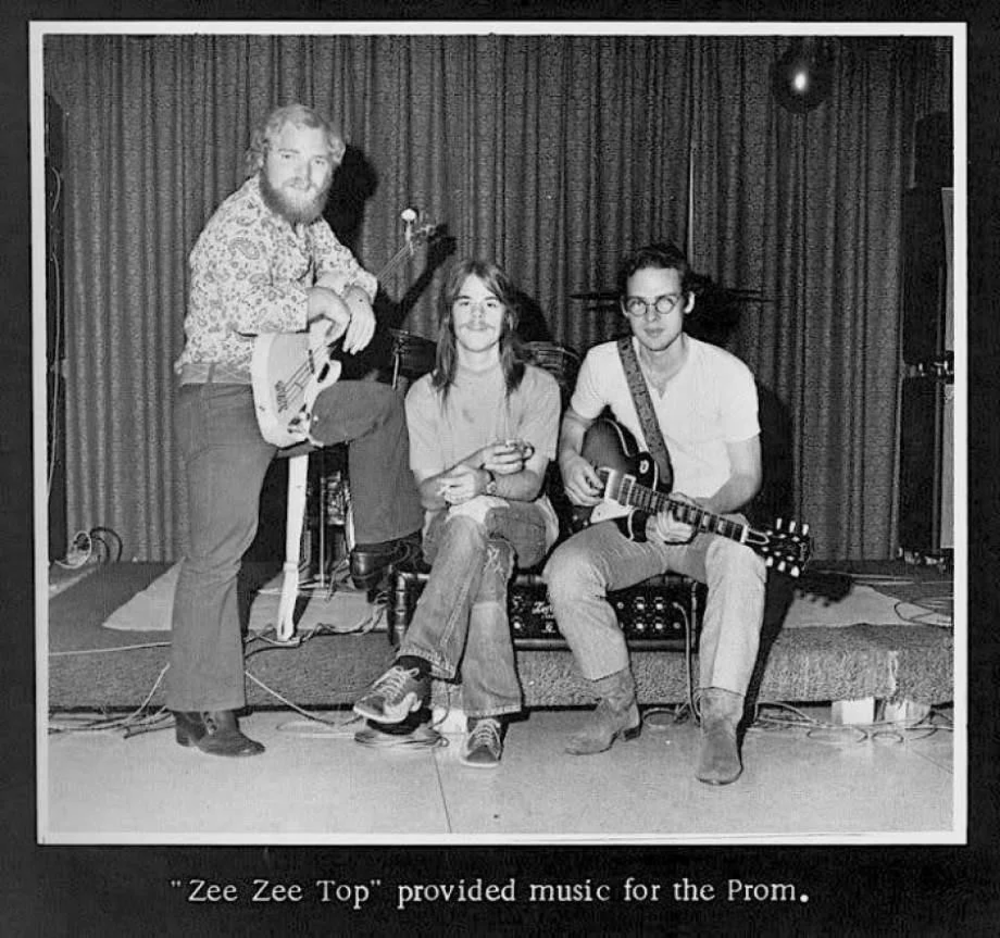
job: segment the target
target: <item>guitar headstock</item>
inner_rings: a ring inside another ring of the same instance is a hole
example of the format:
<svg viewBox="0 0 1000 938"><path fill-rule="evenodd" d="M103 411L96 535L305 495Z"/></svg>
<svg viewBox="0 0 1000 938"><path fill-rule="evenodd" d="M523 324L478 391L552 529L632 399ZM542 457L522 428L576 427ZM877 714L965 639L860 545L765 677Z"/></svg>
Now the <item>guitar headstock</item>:
<svg viewBox="0 0 1000 938"><path fill-rule="evenodd" d="M766 540L762 543L755 545L755 549L763 556L768 566L794 577L798 577L802 572L811 555L812 547L808 523L798 524L793 520L786 522L782 519L777 519L774 526L763 530Z"/></svg>
<svg viewBox="0 0 1000 938"><path fill-rule="evenodd" d="M404 224L404 238L411 251L420 243L432 241L441 231L443 226L429 220L422 211L418 211L412 208L408 208L403 210L400 216Z"/></svg>

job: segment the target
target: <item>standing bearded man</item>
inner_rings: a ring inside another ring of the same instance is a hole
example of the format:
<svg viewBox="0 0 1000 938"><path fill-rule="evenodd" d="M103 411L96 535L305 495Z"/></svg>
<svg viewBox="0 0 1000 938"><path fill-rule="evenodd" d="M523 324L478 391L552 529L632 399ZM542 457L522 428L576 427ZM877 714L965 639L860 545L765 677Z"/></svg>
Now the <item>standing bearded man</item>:
<svg viewBox="0 0 1000 938"><path fill-rule="evenodd" d="M213 213L190 255L190 298L184 324L186 343L176 366L180 384L175 412L175 430L184 466L189 506L189 532L175 597L167 705L175 714L177 743L221 756L256 755L265 748L240 732L236 712L245 706L243 645L237 607L237 578L243 555L256 536L262 481L277 448L263 439L257 423L250 372L254 336L265 333L303 332L318 320L328 320L330 341L343 334L343 350L354 354L369 344L376 324L372 307L378 284L336 237L322 216L334 172L347 148L341 134L313 110L296 103L273 111L255 132L247 156L247 180ZM347 442L357 543L350 556L354 585L366 590L377 583L387 565L404 554L407 543L418 542L423 513L409 468L408 438L401 399L390 387L367 381L339 381L318 395L308 433L320 446Z"/></svg>

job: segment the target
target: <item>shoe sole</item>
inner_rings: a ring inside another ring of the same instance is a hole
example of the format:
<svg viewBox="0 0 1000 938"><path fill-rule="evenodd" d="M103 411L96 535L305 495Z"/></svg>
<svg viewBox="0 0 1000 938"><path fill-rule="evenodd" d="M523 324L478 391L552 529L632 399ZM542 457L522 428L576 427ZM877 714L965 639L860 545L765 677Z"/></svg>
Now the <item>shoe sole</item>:
<svg viewBox="0 0 1000 938"><path fill-rule="evenodd" d="M470 761L463 756L460 756L460 762L465 766L477 769L494 769L498 768L500 764L500 760L492 762L478 762Z"/></svg>
<svg viewBox="0 0 1000 938"><path fill-rule="evenodd" d="M421 697L414 692L410 692L399 705L386 711L380 712L355 704L352 709L355 714L373 722L393 725L403 722L409 714L419 709L423 704Z"/></svg>

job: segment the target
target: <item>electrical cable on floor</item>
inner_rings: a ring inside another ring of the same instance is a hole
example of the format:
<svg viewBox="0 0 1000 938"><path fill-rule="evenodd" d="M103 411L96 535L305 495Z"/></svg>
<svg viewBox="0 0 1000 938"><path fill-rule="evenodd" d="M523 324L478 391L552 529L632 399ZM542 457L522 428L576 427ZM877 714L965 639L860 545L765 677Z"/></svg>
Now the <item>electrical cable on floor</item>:
<svg viewBox="0 0 1000 938"><path fill-rule="evenodd" d="M169 662L161 670L155 682L143 701L135 710L125 716L95 720L90 719L80 725L61 722L50 716L48 726L49 735L71 732L98 732L121 729L125 731L125 738L149 731L149 727L165 720L170 715L165 707L160 707L151 716L142 716L169 668Z"/></svg>
<svg viewBox="0 0 1000 938"><path fill-rule="evenodd" d="M49 652L49 658L68 656L74 656L104 653L109 653L170 646L171 642L152 642L123 646L115 646L87 649L70 650Z"/></svg>
<svg viewBox="0 0 1000 938"><path fill-rule="evenodd" d="M672 605L680 614L684 622L686 687L687 687L687 702L671 707L652 707L642 712L642 723L653 730L666 730L672 725L682 724L692 717L697 718L694 696L693 651L693 624L685 608L675 600ZM666 715L667 720L659 719L660 715Z"/></svg>
<svg viewBox="0 0 1000 938"><path fill-rule="evenodd" d="M805 737L814 741L829 742L843 742L846 735L851 735L857 743L872 741L890 741L896 743L916 741L926 738L938 732L953 732L953 724L939 711L932 708L927 714L912 720L878 720L868 723L852 723L846 724L820 720L810 716L792 705L778 701L758 701L754 710L754 717L747 732L782 732L795 729L805 731ZM774 708L790 712L794 716L786 717L762 712L763 708ZM831 738L823 738L825 733Z"/></svg>
<svg viewBox="0 0 1000 938"><path fill-rule="evenodd" d="M893 608L896 615L908 623L947 628L953 628L953 606L952 597L936 597L922 598L918 601L901 600L896 602ZM901 611L904 607L915 607L926 611L920 613L903 615Z"/></svg>
<svg viewBox="0 0 1000 938"><path fill-rule="evenodd" d="M71 541L65 557L54 561L62 569L78 569L93 561L102 564L120 561L123 549L122 539L114 530L103 526L97 526L87 530L78 531Z"/></svg>

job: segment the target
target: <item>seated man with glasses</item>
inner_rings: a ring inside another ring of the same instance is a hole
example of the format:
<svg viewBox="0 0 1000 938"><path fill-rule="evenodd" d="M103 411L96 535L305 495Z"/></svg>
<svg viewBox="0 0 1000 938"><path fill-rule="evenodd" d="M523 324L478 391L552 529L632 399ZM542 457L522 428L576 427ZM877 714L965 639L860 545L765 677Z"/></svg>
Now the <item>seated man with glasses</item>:
<svg viewBox="0 0 1000 938"><path fill-rule="evenodd" d="M693 503L714 514L734 515L760 490L761 474L757 391L749 368L729 352L686 335L683 322L695 304L688 261L674 245L650 245L625 256L619 274L620 305L631 329L631 341L600 343L586 355L561 429L558 463L569 500L578 506L595 506L602 500L603 484L584 453L587 432L607 406L643 451L657 453L642 427L659 428L664 445L662 479L672 479L671 498ZM722 785L734 781L742 771L736 735L757 653L764 609L766 563L745 545L705 531L698 531L666 511L646 517L634 514L629 537L613 520L594 523L558 546L546 564L545 577L557 624L600 702L584 727L568 743L567 752L586 755L608 750L618 737L637 736L641 726L626 642L606 594L667 572L677 572L709 585L700 644L698 706L701 725L701 745L696 777L705 784Z"/></svg>

